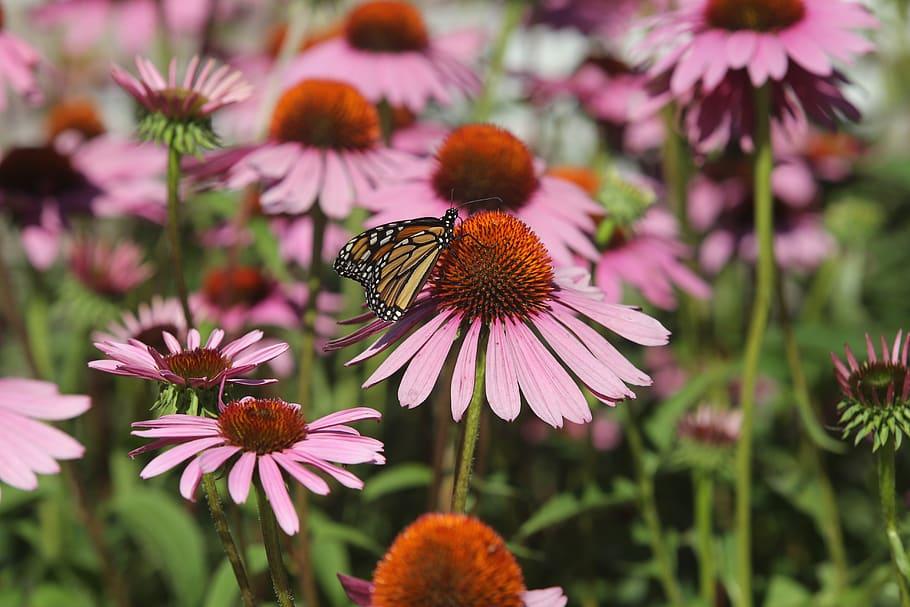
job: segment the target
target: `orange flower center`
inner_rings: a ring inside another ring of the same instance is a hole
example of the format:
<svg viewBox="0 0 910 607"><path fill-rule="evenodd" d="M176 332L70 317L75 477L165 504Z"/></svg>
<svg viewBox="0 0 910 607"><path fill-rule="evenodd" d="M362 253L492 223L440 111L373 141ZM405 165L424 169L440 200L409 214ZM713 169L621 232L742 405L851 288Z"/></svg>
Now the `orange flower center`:
<svg viewBox="0 0 910 607"><path fill-rule="evenodd" d="M68 131L76 131L88 139L92 138L107 132L95 107L89 100L73 100L58 104L52 108L46 120L46 130L51 141L62 133Z"/></svg>
<svg viewBox="0 0 910 607"><path fill-rule="evenodd" d="M11 149L0 161L0 189L8 194L35 197L54 197L87 184L84 176L73 167L69 157L60 153L50 145L34 147L20 147Z"/></svg>
<svg viewBox="0 0 910 607"><path fill-rule="evenodd" d="M373 607L523 607L522 595L525 589L522 571L500 536L487 526L474 518L455 514L427 514L418 519L398 536L374 572L372 602Z"/></svg>
<svg viewBox="0 0 910 607"><path fill-rule="evenodd" d="M862 151L862 146L859 140L847 133L833 133L821 132L812 135L807 145L807 155L810 159L818 161L833 157L846 158L854 158L860 155Z"/></svg>
<svg viewBox="0 0 910 607"><path fill-rule="evenodd" d="M183 351L164 357L164 365L175 374L187 381L195 379L210 379L214 378L231 367L231 361L217 349L201 348Z"/></svg>
<svg viewBox="0 0 910 607"><path fill-rule="evenodd" d="M597 195L600 189L600 179L596 172L586 167L563 165L550 168L547 173L550 175L570 182L578 186L590 196L593 197Z"/></svg>
<svg viewBox="0 0 910 607"><path fill-rule="evenodd" d="M425 49L429 43L429 36L426 25L420 11L406 2L395 0L378 0L364 3L350 12L345 27L345 34L348 41L354 48L374 52L396 52L419 51Z"/></svg>
<svg viewBox="0 0 910 607"><path fill-rule="evenodd" d="M241 266L237 267L212 270L206 275L203 285L203 293L208 301L221 309L225 309L238 305L252 306L262 301L272 292L273 284L268 278L255 268Z"/></svg>
<svg viewBox="0 0 910 607"><path fill-rule="evenodd" d="M535 234L523 223L513 216L496 211L477 214L469 218L456 228L454 240L442 255L430 280L432 292L440 301L443 308L457 310L470 319L480 318L487 324L494 319L526 319L548 308L548 302L554 288L552 262L548 252Z"/></svg>
<svg viewBox="0 0 910 607"><path fill-rule="evenodd" d="M246 451L264 454L285 450L304 439L307 433L306 422L298 407L279 399L259 399L250 398L229 403L219 415L218 422L222 435L226 437L229 443Z"/></svg>
<svg viewBox="0 0 910 607"><path fill-rule="evenodd" d="M438 166L432 178L433 185L439 197L456 202L470 213L484 209L493 210L502 208L515 210L522 207L537 188L538 184L532 155L524 143L506 130L492 125L480 124L460 127L449 135L437 153Z"/></svg>
<svg viewBox="0 0 910 607"><path fill-rule="evenodd" d="M805 10L803 0L709 0L706 10L706 19L711 26L728 30L742 30L773 31L786 28L801 20L804 16Z"/></svg>
<svg viewBox="0 0 910 607"><path fill-rule="evenodd" d="M331 80L313 79L300 82L283 93L274 111L270 127L271 138L281 142L298 142L312 147L351 150L363 150L372 148L379 142L381 135L378 111L355 88L347 84Z"/></svg>

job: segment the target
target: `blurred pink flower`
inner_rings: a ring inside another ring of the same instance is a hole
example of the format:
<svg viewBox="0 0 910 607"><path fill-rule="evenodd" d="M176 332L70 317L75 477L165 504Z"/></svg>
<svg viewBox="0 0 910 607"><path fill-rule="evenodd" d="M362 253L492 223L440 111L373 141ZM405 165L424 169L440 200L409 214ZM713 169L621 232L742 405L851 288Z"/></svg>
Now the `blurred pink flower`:
<svg viewBox="0 0 910 607"><path fill-rule="evenodd" d="M575 441L582 442L589 442L596 451L607 452L615 450L622 443L622 428L620 424L604 413L595 413L593 420L590 424L567 423L559 432ZM521 433L525 440L532 444L539 444L554 434L554 430L539 419L533 418L528 420L522 425Z"/></svg>
<svg viewBox="0 0 910 607"><path fill-rule="evenodd" d="M38 487L37 474L57 474L60 469L56 460L80 459L84 452L83 446L65 433L38 420L64 420L79 416L91 406L89 396L60 394L56 385L49 382L7 377L0 379L0 481L22 490L31 491Z"/></svg>
<svg viewBox="0 0 910 607"><path fill-rule="evenodd" d="M876 27L877 22L862 4L840 0L688 0L677 10L664 14L643 42L642 47L661 49L661 54L651 70L653 99L642 111L676 100L684 110L684 121L690 138L704 150L720 146L733 139L748 148L753 127L753 90L766 84L771 85L772 111L776 125L785 132L805 131L807 118L831 128L839 117L857 120L860 113L840 92L847 79L833 65L832 60L850 64L857 56L873 49L872 45L853 30Z"/></svg>
<svg viewBox="0 0 910 607"><path fill-rule="evenodd" d="M106 330L93 333L92 338L94 342L124 342L135 341L143 343L159 351L166 349L167 345L163 337L164 332L174 335L180 340L185 338L186 332L186 324L180 303L176 298L164 299L156 295L147 303L140 304L136 313L130 312L124 312L120 321L111 323Z"/></svg>
<svg viewBox="0 0 910 607"><path fill-rule="evenodd" d="M301 54L289 67L285 75L285 83L292 84L303 78L329 78L343 80L357 87L372 102L386 101L395 106L404 106L419 112L432 100L447 106L453 101L452 90L471 95L479 89L479 80L467 63L480 52L483 40L477 31L463 31L444 36L431 36L419 10L407 2L396 0L374 0L362 3L351 11L346 18L343 35L332 37Z"/></svg>
<svg viewBox="0 0 910 607"><path fill-rule="evenodd" d="M202 289L191 297L191 304L201 317L214 322L231 334L247 326L261 325L295 329L300 327L304 308L309 295L305 284L284 285L251 266L237 266L212 269L204 276ZM325 291L317 294L317 308L320 313L316 321L316 330L322 337L334 334L336 326L331 314L337 313L342 306L340 295Z"/></svg>
<svg viewBox="0 0 910 607"><path fill-rule="evenodd" d="M268 140L263 144L215 155L211 162L228 170L227 184L234 189L258 183L265 185L259 202L266 214L301 214L310 210L317 201L321 210L332 219L346 218L357 200L394 175L410 172L414 159L408 154L383 147L377 109L352 86L334 80L304 80L284 92L272 115Z"/></svg>
<svg viewBox="0 0 910 607"><path fill-rule="evenodd" d="M831 358L835 368L836 379L846 400L881 409L901 410L910 400L910 368L908 368L908 355L910 355L910 331L904 336L903 331L899 329L892 344L881 335L879 341L881 350L879 355L876 351L876 346L868 333L865 336L865 341L867 360L860 363L849 345L844 345L846 365L832 352Z"/></svg>
<svg viewBox="0 0 910 607"><path fill-rule="evenodd" d="M618 37L626 33L637 15L641 12L647 3L640 0L541 0L536 2L529 16L529 24L541 24L556 28L573 28L586 35L603 36L606 40Z"/></svg>
<svg viewBox="0 0 910 607"><path fill-rule="evenodd" d="M169 332L162 333L168 352L164 354L146 344L134 339L124 342L103 341L93 344L109 358L90 362L88 367L112 374L139 378L195 388L214 388L225 382L252 386L273 383L274 380L249 379L244 377L257 367L278 356L289 348L288 344L282 342L276 345L251 347L263 338L262 330L251 331L240 338L221 346L225 333L220 329L213 330L204 346L197 330L192 328L187 335L186 348Z"/></svg>
<svg viewBox="0 0 910 607"><path fill-rule="evenodd" d="M271 228L277 239L282 257L287 261L291 261L304 268L308 268L312 262L313 246L313 222L311 217L307 216L297 218L283 217L279 216L271 222ZM322 260L330 263L349 239L350 235L343 227L334 223L330 223L325 226L325 232L323 237Z"/></svg>
<svg viewBox="0 0 910 607"><path fill-rule="evenodd" d="M701 405L694 411L689 413L680 420L677 431L680 438L716 446L726 446L736 443L739 438L742 419L742 410L725 410L709 405Z"/></svg>
<svg viewBox="0 0 910 607"><path fill-rule="evenodd" d="M382 417L379 412L368 408L345 409L307 423L296 404L274 399L258 399L248 397L222 405L217 419L177 414L164 416L158 419L133 423L133 435L155 440L151 443L131 452L131 457L171 445L177 446L151 460L139 474L144 480L159 475L192 458L180 478L180 494L192 501L203 474L230 467L227 477L229 493L236 504L245 503L256 473L280 526L290 536L299 531L299 520L285 483L285 473L314 493L324 495L330 492L328 483L308 468L314 468L334 478L347 488L362 489L364 483L350 472L333 464L385 463L382 442L362 435L346 423ZM226 463L235 456L239 456L232 465Z"/></svg>
<svg viewBox="0 0 910 607"><path fill-rule="evenodd" d="M35 49L17 36L5 30L5 16L4 9L0 5L0 114L8 108L8 98L4 89L8 88L31 104L36 105L43 101L43 94L37 82L36 74L42 62L41 57Z"/></svg>
<svg viewBox="0 0 910 607"><path fill-rule="evenodd" d="M491 528L478 519L463 514L431 513L420 517L401 532L375 568L372 582L339 574L339 579L349 599L358 607L399 607L403 605L469 605L473 606L518 605L525 607L565 607L568 601L561 588L555 587L542 590L527 591L522 570L502 538Z"/></svg>
<svg viewBox="0 0 910 607"><path fill-rule="evenodd" d="M576 254L593 261L599 257L591 239L595 225L593 217L604 213L602 207L575 185L544 173L525 144L505 129L485 124L473 124L460 127L451 132L433 158L420 161L416 170L362 198L362 205L376 213L369 221L369 226L409 218L441 215L454 205L467 214L485 210L501 210L512 213L529 226L542 239L556 263L571 264Z"/></svg>
<svg viewBox="0 0 910 607"><path fill-rule="evenodd" d="M729 157L706 165L700 173L691 180L689 188L689 209L690 223L695 230L706 234L702 243L699 256L700 264L707 272L717 273L736 255L751 262L756 259L757 251L754 234L754 215L751 191L751 168L745 158ZM810 272L835 252L836 242L824 227L822 215L813 204L817 189L812 176L805 165L784 159L775 168L772 178L772 186L776 199L777 211L775 221L775 254L779 265L785 269Z"/></svg>
<svg viewBox="0 0 910 607"><path fill-rule="evenodd" d="M52 0L32 10L33 21L39 26L62 31L66 51L75 54L83 54L105 41L108 34L114 34L119 48L129 54L146 53L150 51L159 27L163 25L171 32L194 35L201 32L214 0L163 0L160 7L155 0ZM164 24L160 22L163 14Z"/></svg>
<svg viewBox="0 0 910 607"><path fill-rule="evenodd" d="M369 388L405 368L397 393L402 406L415 408L429 397L452 347L459 343L451 388L452 416L459 421L469 404L474 388L478 348L486 348L486 396L495 415L510 422L518 417L522 394L535 414L553 427L561 427L564 419L578 423L590 422L593 416L583 393L567 370L567 366L598 399L610 405L636 394L625 384L650 385L650 377L636 368L593 328L577 317L582 315L631 341L644 345L664 345L670 334L658 321L630 307L605 302L601 291L588 285L589 275L579 268L554 272L550 255L535 234L517 218L501 212L485 212L470 217L457 227L454 241L442 255L428 283L413 306L395 324L376 319L349 336L332 342L332 348L348 347L388 328L388 332L347 364L357 364L400 342L363 385Z"/></svg>
<svg viewBox="0 0 910 607"><path fill-rule="evenodd" d="M148 279L153 273L153 267L143 261L144 254L141 248L131 241L123 240L113 244L102 239L82 237L76 239L69 250L69 266L75 277L88 289L103 296L121 297Z"/></svg>
<svg viewBox="0 0 910 607"><path fill-rule="evenodd" d="M403 106L392 107L391 133L389 144L393 148L401 150L417 156L427 156L433 154L449 133L451 129L443 123L420 119L414 112Z"/></svg>

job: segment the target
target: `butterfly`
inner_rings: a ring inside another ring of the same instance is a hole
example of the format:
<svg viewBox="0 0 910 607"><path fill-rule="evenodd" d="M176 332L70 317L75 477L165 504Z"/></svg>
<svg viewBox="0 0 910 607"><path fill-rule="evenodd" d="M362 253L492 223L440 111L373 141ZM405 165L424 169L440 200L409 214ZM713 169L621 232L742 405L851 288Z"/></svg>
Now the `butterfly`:
<svg viewBox="0 0 910 607"><path fill-rule="evenodd" d="M441 218L427 217L384 224L365 231L353 238L342 248L333 264L334 269L340 276L356 280L364 287L367 306L381 319L394 322L398 320L411 305L430 275L440 255L453 242L455 225L458 218L458 209L450 208Z"/></svg>

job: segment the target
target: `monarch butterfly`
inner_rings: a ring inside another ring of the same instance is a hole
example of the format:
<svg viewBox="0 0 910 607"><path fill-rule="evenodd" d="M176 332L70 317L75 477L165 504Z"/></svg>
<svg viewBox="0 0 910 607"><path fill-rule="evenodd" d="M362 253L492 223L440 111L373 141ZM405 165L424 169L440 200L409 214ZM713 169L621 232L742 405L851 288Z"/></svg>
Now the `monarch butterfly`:
<svg viewBox="0 0 910 607"><path fill-rule="evenodd" d="M422 218L384 224L365 231L350 240L340 251L333 265L334 269L340 276L353 279L360 283L365 291L367 306L382 320L397 321L409 307L427 280L441 253L451 244L458 215L458 209L450 208L442 218Z"/></svg>

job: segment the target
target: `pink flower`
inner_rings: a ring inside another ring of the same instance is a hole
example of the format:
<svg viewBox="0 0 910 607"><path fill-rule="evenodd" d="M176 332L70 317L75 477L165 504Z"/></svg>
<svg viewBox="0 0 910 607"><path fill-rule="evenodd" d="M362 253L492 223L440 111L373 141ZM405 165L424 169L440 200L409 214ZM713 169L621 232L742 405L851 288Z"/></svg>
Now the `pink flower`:
<svg viewBox="0 0 910 607"><path fill-rule="evenodd" d="M362 3L348 14L342 35L331 38L300 55L288 68L285 81L292 84L303 78L326 78L341 79L357 87L370 101L377 102L384 100L395 106L405 106L419 113L431 99L446 106L453 102L452 90L472 95L479 88L479 80L465 62L469 57L476 55L482 39L473 31L458 32L449 36L431 37L419 10L406 2L395 0L375 0Z"/></svg>
<svg viewBox="0 0 910 607"><path fill-rule="evenodd" d="M366 195L381 183L402 172L408 173L415 161L410 155L383 147L378 113L375 107L352 86L334 80L304 80L284 92L272 115L268 140L263 144L219 155L212 161L228 168L228 186L239 188L262 182L264 190L260 200L263 211L268 214L301 214L310 210L317 201L321 210L332 219L346 218L358 199Z"/></svg>
<svg viewBox="0 0 910 607"><path fill-rule="evenodd" d="M147 303L140 304L136 313L130 312L124 312L120 321L111 323L104 332L94 332L91 338L97 342L126 342L135 341L143 343L159 351L166 349L167 345L163 337L164 332L175 336L179 339L183 339L186 334L186 324L180 303L176 298L164 299L156 295Z"/></svg>
<svg viewBox="0 0 910 607"><path fill-rule="evenodd" d="M311 217L306 216L298 218L278 217L271 223L271 228L278 241L281 254L283 259L295 263L304 268L308 268L312 262L313 246L313 222ZM329 263L334 259L337 253L350 238L350 234L342 227L334 223L330 223L325 226L325 232L323 237L322 260Z"/></svg>
<svg viewBox="0 0 910 607"><path fill-rule="evenodd" d="M362 204L376 213L369 222L373 225L415 217L440 216L455 204L468 214L484 210L501 210L512 213L534 230L549 250L550 255L560 264L570 264L576 254L593 261L599 256L591 240L595 225L593 217L603 214L603 209L575 185L544 173L525 144L506 130L485 123L463 126L451 132L433 158L421 161L416 171L362 198Z"/></svg>
<svg viewBox="0 0 910 607"><path fill-rule="evenodd" d="M42 62L41 58L35 49L17 36L5 31L5 18L4 9L0 6L0 114L8 108L8 99L4 88L8 87L16 94L35 106L43 101L43 94L37 82L36 75L38 69Z"/></svg>
<svg viewBox="0 0 910 607"><path fill-rule="evenodd" d="M171 32L186 34L195 34L201 31L209 12L212 0L163 0L161 10L155 0L53 0L32 11L33 21L40 27L62 29L66 51L75 54L84 54L103 41L108 33L113 34L120 48L130 54L149 52L160 24L165 27ZM161 23L162 10L165 23Z"/></svg>
<svg viewBox="0 0 910 607"><path fill-rule="evenodd" d="M618 37L627 32L637 14L641 11L644 3L640 0L542 0L535 3L529 19L531 24L542 24L555 28L573 28L586 35L592 34L609 38Z"/></svg>
<svg viewBox="0 0 910 607"><path fill-rule="evenodd" d="M95 343L96 347L110 358L90 362L89 367L112 374L139 378L195 388L210 388L219 386L224 382L246 385L262 385L275 380L248 379L244 377L260 365L280 355L289 348L288 344L282 343L266 347L251 347L263 338L262 331L255 330L223 346L224 331L220 329L213 330L203 346L198 330L190 329L186 342L186 348L168 331L161 334L169 352L163 354L145 343L132 339L124 343L109 341Z"/></svg>
<svg viewBox="0 0 910 607"><path fill-rule="evenodd" d="M56 460L79 459L84 453L83 446L65 433L38 420L64 420L78 416L90 407L89 396L59 394L57 386L49 382L15 378L0 378L0 480L16 488L28 491L36 489L38 485L36 474L57 474L60 469Z"/></svg>
<svg viewBox="0 0 910 607"><path fill-rule="evenodd" d="M166 81L149 60L142 57L136 57L135 62L140 75L139 80L115 64L112 70L112 78L150 113L158 114L175 119L205 119L221 108L244 100L251 94L251 87L244 81L241 73L223 65L217 69L215 60L209 59L203 67L198 56L190 61L182 80L178 80L176 58L171 58Z"/></svg>
<svg viewBox="0 0 910 607"><path fill-rule="evenodd" d="M252 266L237 266L210 270L204 278L202 290L191 298L191 303L202 318L213 321L231 334L246 326L257 325L281 327L291 329L298 328L302 321L302 313L309 295L305 284L283 285ZM328 315L340 311L342 303L339 295L326 291L317 294L317 309L321 313L316 322L316 331L324 336L334 334L336 322Z"/></svg>
<svg viewBox="0 0 910 607"><path fill-rule="evenodd" d="M78 280L88 289L103 296L118 297L123 296L148 279L154 273L151 265L143 262L143 250L132 241L122 241L112 244L104 240L85 238L78 238L70 249L69 256L70 268Z"/></svg>
<svg viewBox="0 0 910 607"><path fill-rule="evenodd" d="M591 424L583 424L567 423L559 432L574 441L589 444L596 450L602 452L609 452L618 448L622 441L622 426L610 416L603 413L596 413ZM539 444L555 433L553 429L538 419L533 418L528 420L521 428L522 435L527 442L534 445Z"/></svg>
<svg viewBox="0 0 910 607"><path fill-rule="evenodd" d="M752 262L758 257L754 233L754 214L751 198L751 168L744 158L729 157L705 167L689 184L689 209L690 223L695 230L705 233L699 255L700 264L707 272L717 273L732 259L737 256ZM772 186L777 199L778 212L775 221L775 255L781 268L799 271L812 271L835 251L835 241L825 228L821 213L813 206L815 188L810 175L785 159L775 169L772 175Z"/></svg>
<svg viewBox="0 0 910 607"><path fill-rule="evenodd" d="M879 341L880 353L876 353L876 346L867 332L865 339L867 360L860 363L849 345L844 345L846 365L832 352L831 358L835 368L837 382L847 402L858 402L864 405L881 409L901 410L910 402L910 368L908 368L908 355L910 355L910 331L905 338L903 331L899 331L891 345L882 335Z"/></svg>
<svg viewBox="0 0 910 607"><path fill-rule="evenodd" d="M644 41L644 46L663 48L662 54L650 72L655 99L652 108L674 99L684 108L686 128L691 139L703 148L714 148L734 137L748 147L753 127L753 89L771 84L774 122L787 133L805 130L806 117L830 128L839 117L858 120L858 111L844 97L840 89L847 79L834 67L833 61L851 63L857 55L871 51L873 46L853 30L876 27L877 22L861 4L838 0L687 0L680 9L664 15Z"/></svg>
<svg viewBox="0 0 910 607"><path fill-rule="evenodd" d="M738 410L725 410L707 405L702 405L682 418L677 429L680 438L714 446L728 446L738 442L742 420L742 412Z"/></svg>
<svg viewBox="0 0 910 607"><path fill-rule="evenodd" d="M434 514L423 515L400 533L375 569L372 582L340 574L339 579L350 600L359 607L400 607L404 605L521 605L525 607L565 607L568 601L560 587L529 591L525 588L522 570L503 540L495 531L476 518L460 514Z"/></svg>
<svg viewBox="0 0 910 607"><path fill-rule="evenodd" d="M324 495L330 492L329 485L309 468L324 472L348 488L362 489L364 483L350 472L333 464L385 463L382 442L362 435L346 423L369 419L380 419L380 412L367 408L346 409L307 423L299 411L299 405L279 400L247 397L222 406L217 419L177 414L164 416L158 419L133 423L133 435L156 440L130 453L131 457L171 445L175 447L149 461L139 474L144 480L159 475L192 458L180 477L180 493L186 499L193 500L202 475L227 467L228 490L235 503L245 503L253 482L261 483L281 528L291 536L299 531L299 520L285 484L285 473L314 493ZM238 456L231 465L226 462Z"/></svg>
<svg viewBox="0 0 910 607"><path fill-rule="evenodd" d="M350 345L388 328L388 332L348 364L360 363L401 341L363 385L369 387L405 369L397 393L402 406L415 408L429 397L452 347L458 344L451 390L452 416L460 421L471 399L475 382L475 370L480 350L485 351L486 397L495 414L506 421L517 419L523 396L536 415L553 427L561 427L564 419L578 423L591 422L592 414L583 393L566 367L600 400L608 404L636 396L626 384L650 385L650 377L636 368L592 327L577 317L582 315L634 342L649 346L666 344L670 333L656 320L632 308L605 302L601 291L588 285L588 273L574 268L555 273L550 255L535 234L521 221L500 211L474 215L457 227L454 240L440 258L429 281L415 304L394 324L377 319L349 336L332 343L334 348Z"/></svg>

